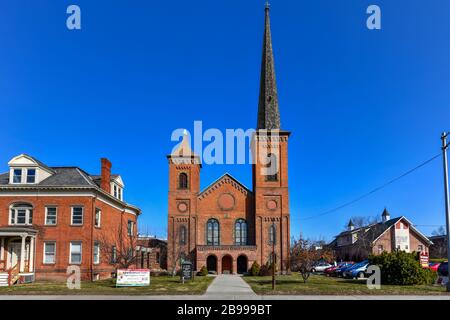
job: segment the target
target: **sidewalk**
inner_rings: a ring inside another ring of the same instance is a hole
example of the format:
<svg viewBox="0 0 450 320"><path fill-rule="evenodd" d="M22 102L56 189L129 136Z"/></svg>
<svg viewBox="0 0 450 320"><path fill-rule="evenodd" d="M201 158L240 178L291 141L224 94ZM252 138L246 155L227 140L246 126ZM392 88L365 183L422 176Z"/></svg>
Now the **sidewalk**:
<svg viewBox="0 0 450 320"><path fill-rule="evenodd" d="M217 299L222 300L253 299L258 297L251 288L240 276L234 275L218 275L214 280L209 286L206 292L202 297L208 300L215 300Z"/></svg>

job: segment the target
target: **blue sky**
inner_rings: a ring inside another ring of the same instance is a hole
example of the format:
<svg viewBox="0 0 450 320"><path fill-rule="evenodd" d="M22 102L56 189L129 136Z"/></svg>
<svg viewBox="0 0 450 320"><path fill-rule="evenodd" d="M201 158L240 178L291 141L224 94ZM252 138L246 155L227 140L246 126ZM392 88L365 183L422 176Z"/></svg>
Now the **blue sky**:
<svg viewBox="0 0 450 320"><path fill-rule="evenodd" d="M4 0L0 6L0 117L2 121L0 132L0 171L6 171L8 160L19 153L27 153L52 166L76 165L93 174L99 173L99 157L107 157L113 162L113 171L122 175L126 185L125 200L142 207L141 227L158 236L166 235L168 170L165 156L174 146L169 137L175 128L192 129L194 120L202 120L204 128L253 128L256 123L263 24L264 0L124 1ZM441 131L450 130L450 42L448 38L450 2L446 0L403 0L289 1L273 0L271 17L282 127L293 132L289 145L291 215L292 235L304 234L309 237L330 239L341 230L351 216L375 216L387 207L393 216L406 215L426 234L444 223L442 166L440 158L383 190L347 208L316 219L302 220L333 208L353 199L439 153ZM247 185L251 186L251 170L249 166L203 166L201 184L203 188L225 172L230 173ZM79 4L82 14L82 31L70 31L65 27L66 9L69 4ZM382 31L371 31L366 28L366 7L377 3L382 9Z"/></svg>

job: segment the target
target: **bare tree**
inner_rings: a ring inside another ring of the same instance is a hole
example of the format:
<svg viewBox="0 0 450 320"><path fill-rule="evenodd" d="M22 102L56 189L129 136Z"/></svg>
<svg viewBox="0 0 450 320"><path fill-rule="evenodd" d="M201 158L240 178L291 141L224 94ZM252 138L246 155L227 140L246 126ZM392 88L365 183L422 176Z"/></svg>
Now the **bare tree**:
<svg viewBox="0 0 450 320"><path fill-rule="evenodd" d="M111 264L115 266L116 269L127 269L136 264L139 255L137 243L137 237L134 232L129 233L120 227L113 231L115 232L101 233L96 240L99 244L102 256L106 257Z"/></svg>
<svg viewBox="0 0 450 320"><path fill-rule="evenodd" d="M435 236L441 236L446 235L446 230L444 226L440 226L440 227L432 232L432 235Z"/></svg>
<svg viewBox="0 0 450 320"><path fill-rule="evenodd" d="M291 261L291 269L300 273L302 277L305 284L310 277L312 268L317 261L322 259L330 262L335 259L332 251L322 245L322 242L317 243L317 242L303 238L302 234L298 240L293 239L291 247L291 252L290 257Z"/></svg>

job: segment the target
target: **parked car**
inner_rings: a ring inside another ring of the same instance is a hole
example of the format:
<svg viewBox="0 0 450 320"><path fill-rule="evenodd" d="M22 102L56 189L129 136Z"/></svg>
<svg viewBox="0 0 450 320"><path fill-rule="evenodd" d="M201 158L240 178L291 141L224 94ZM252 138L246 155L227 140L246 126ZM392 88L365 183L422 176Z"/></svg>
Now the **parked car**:
<svg viewBox="0 0 450 320"><path fill-rule="evenodd" d="M349 269L344 272L343 275L345 278L349 278L353 279L358 278L360 279L365 277L366 272L369 265L369 261L367 260L365 260L361 262L357 264L356 264Z"/></svg>
<svg viewBox="0 0 450 320"><path fill-rule="evenodd" d="M434 272L437 272L439 267L441 263L429 263L429 269Z"/></svg>
<svg viewBox="0 0 450 320"><path fill-rule="evenodd" d="M338 277L342 277L344 272L345 272L354 266L354 263L353 263L346 265L342 267L336 269L334 273L335 276Z"/></svg>
<svg viewBox="0 0 450 320"><path fill-rule="evenodd" d="M316 272L323 272L327 269L334 266L326 262L319 262L313 266L311 270L311 272L315 273Z"/></svg>
<svg viewBox="0 0 450 320"><path fill-rule="evenodd" d="M440 264L437 271L440 277L441 276L448 277L448 261L446 262L444 262Z"/></svg>
<svg viewBox="0 0 450 320"><path fill-rule="evenodd" d="M341 262L336 265L326 269L324 272L327 276L334 276L337 270L337 269L345 267L347 267L353 264L353 262Z"/></svg>

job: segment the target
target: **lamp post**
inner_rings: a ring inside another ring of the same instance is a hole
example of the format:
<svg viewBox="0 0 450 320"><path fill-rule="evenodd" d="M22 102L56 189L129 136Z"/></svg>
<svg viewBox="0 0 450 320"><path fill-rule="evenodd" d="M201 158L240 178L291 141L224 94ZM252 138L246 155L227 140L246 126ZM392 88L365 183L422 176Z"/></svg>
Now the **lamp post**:
<svg viewBox="0 0 450 320"><path fill-rule="evenodd" d="M272 264L271 269L272 267L272 290L275 290L275 283L276 285L275 276L275 269L276 265L275 254L275 246L276 232L275 225L273 222L272 227L272 258L271 260Z"/></svg>
<svg viewBox="0 0 450 320"><path fill-rule="evenodd" d="M448 169L447 154L447 150L450 144L447 141L448 133L444 132L441 136L442 142L443 159L444 171L444 183L445 199L446 221L447 243L447 248L448 262L450 262L450 205L448 179ZM450 292L450 280L447 284L447 292Z"/></svg>

